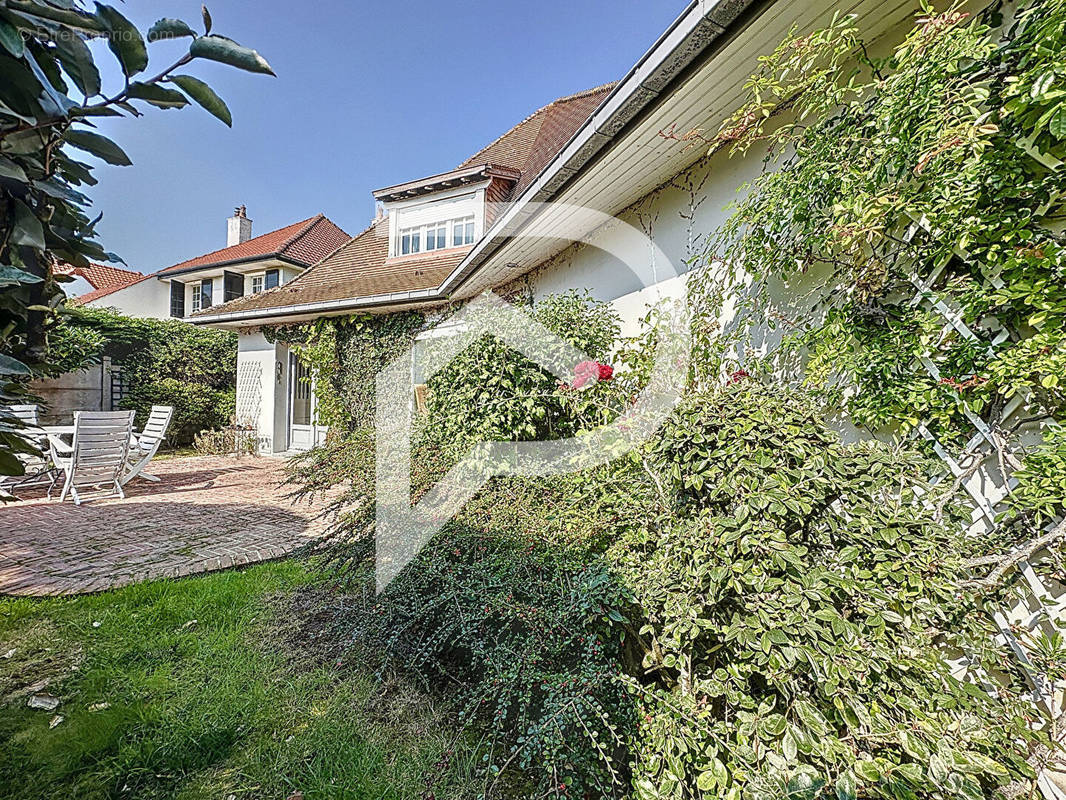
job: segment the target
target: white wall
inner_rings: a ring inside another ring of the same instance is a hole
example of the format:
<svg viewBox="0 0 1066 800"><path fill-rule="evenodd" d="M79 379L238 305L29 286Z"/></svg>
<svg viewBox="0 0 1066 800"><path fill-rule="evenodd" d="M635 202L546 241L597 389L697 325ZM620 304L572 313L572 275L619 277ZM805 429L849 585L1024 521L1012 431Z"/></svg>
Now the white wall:
<svg viewBox="0 0 1066 800"><path fill-rule="evenodd" d="M93 301L86 303L86 307L103 308L112 308L125 315L138 318L167 319L170 315L169 284L154 278L150 278L124 288Z"/></svg>
<svg viewBox="0 0 1066 800"><path fill-rule="evenodd" d="M252 425L256 428L260 452L267 453L283 452L287 449L288 349L283 345L269 343L260 331L239 332L238 347L236 401L236 416L239 424Z"/></svg>
<svg viewBox="0 0 1066 800"><path fill-rule="evenodd" d="M744 157L728 158L727 154L721 153L677 175L665 186L651 193L619 216L621 220L644 233L659 249L626 256L640 265L645 274L639 277L625 264L607 252L612 242L622 242L622 235L617 228L607 228L595 234L589 245L576 245L540 267L517 283L527 282L534 299L576 288L587 289L595 299L612 302L623 319L623 336L637 333L638 322L660 298L683 296L686 277L694 267L705 263L709 236L728 219L727 205L736 199L738 189L760 173L763 154L754 150Z"/></svg>

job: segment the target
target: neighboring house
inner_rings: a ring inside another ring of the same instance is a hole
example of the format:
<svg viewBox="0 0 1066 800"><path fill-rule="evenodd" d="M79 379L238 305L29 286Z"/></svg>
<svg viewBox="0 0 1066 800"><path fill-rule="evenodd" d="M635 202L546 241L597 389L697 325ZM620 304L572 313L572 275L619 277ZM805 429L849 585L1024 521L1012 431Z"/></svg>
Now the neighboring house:
<svg viewBox="0 0 1066 800"><path fill-rule="evenodd" d="M112 308L130 316L164 319L170 317L181 319L217 304L284 285L350 238L343 230L321 214L256 237L251 236L252 222L242 205L227 222L227 247L182 262L147 275L135 274L135 279L120 285L102 288L74 299L74 305Z"/></svg>
<svg viewBox="0 0 1066 800"><path fill-rule="evenodd" d="M85 267L78 267L68 264L57 265L54 270L54 274L68 276L72 281L63 283L63 289L67 296L78 299L78 304L83 304L98 296L103 296L139 281L144 277L141 273L108 265L91 263Z"/></svg>
<svg viewBox="0 0 1066 800"><path fill-rule="evenodd" d="M384 213L364 231L290 283L271 292L241 298L193 315L190 322L239 330L237 418L257 425L262 449L270 453L312 446L323 433L314 423L313 395L301 377L307 374L283 345L268 342L259 326L364 312L379 313L444 305L523 280L536 298L578 286L615 305L631 332L651 298L682 293L685 281L664 270L651 290L598 247L574 247L545 237L534 241L515 237L536 213L550 219L538 204L566 203L595 209L641 228L676 265L683 266L702 251L704 237L720 226L738 189L762 169L762 153L731 159L724 152L708 157L704 145L687 146L668 134L702 130L712 135L744 98L744 81L757 69L759 56L771 52L793 29L808 30L827 24L835 13L853 13L866 40L883 46L910 25L918 2L802 0L792 3L743 0L694 0L620 82L564 98L544 107L452 171L375 191ZM619 234L607 227L594 233L597 244Z"/></svg>

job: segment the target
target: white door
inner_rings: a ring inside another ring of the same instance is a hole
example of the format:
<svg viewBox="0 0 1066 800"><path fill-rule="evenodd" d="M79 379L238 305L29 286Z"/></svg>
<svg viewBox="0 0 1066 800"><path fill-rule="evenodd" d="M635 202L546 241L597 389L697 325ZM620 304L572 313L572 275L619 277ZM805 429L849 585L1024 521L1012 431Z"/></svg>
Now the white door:
<svg viewBox="0 0 1066 800"><path fill-rule="evenodd" d="M289 388L289 449L304 451L324 442L327 428L317 423L317 412L314 388L315 377L310 367L299 360L294 354L290 354L289 373L290 377Z"/></svg>

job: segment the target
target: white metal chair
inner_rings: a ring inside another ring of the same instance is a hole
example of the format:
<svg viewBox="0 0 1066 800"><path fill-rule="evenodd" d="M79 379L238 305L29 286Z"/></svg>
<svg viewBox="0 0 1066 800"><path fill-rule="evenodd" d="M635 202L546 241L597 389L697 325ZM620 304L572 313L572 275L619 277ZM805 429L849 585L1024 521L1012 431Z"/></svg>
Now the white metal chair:
<svg viewBox="0 0 1066 800"><path fill-rule="evenodd" d="M87 490L99 489L102 493L95 499L111 496L125 497L120 480L126 468L134 417L134 411L100 412L79 411L74 413L74 432L72 444L67 445L56 434L49 434L49 441L52 460L57 469L65 473L63 489L60 498L63 502L69 493L77 506L87 499L81 495Z"/></svg>
<svg viewBox="0 0 1066 800"><path fill-rule="evenodd" d="M160 478L143 471L156 454L166 435L174 410L172 406L152 406L148 419L141 433L132 435L128 456L127 469L121 480L123 486L138 476L157 483Z"/></svg>
<svg viewBox="0 0 1066 800"><path fill-rule="evenodd" d="M40 450L40 455L18 452L16 456L23 465L25 471L23 475L0 477L0 486L8 490L25 486L41 485L52 482L52 466L44 453L49 449L46 434L40 429L39 418L39 407L35 404L20 404L0 407L0 414L5 428L13 428L12 432Z"/></svg>

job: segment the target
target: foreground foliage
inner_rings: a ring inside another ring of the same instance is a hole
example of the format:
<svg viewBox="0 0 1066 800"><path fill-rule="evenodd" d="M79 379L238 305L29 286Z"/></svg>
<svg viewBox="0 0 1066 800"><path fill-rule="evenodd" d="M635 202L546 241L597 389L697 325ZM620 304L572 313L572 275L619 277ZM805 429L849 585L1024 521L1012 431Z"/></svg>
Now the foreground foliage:
<svg viewBox="0 0 1066 800"><path fill-rule="evenodd" d="M372 589L372 436L357 435L304 458L302 480L317 488L350 478L356 505L328 548L335 566L363 595L337 627L361 657L410 672L462 702L465 719L495 736L488 769L494 788L521 796L678 798L683 797L989 797L1007 782L1031 780L1030 747L1042 739L1028 728L1028 698L1019 675L999 673L1007 655L993 645L994 627L975 594L962 592L967 551L954 519L939 520L935 508L916 501L930 466L918 453L881 444L842 445L804 394L740 378L729 386L688 398L646 452L589 473L542 480L497 479L442 531L379 597ZM413 458L415 495L446 472L454 448L431 433L439 428L431 415ZM993 671L1004 684L995 697L978 683ZM966 652L970 669L953 675L948 658ZM493 344L470 363L492 364Z"/></svg>
<svg viewBox="0 0 1066 800"><path fill-rule="evenodd" d="M194 102L228 125L232 124L230 110L203 80L177 71L197 59L211 60L251 72L273 74L269 64L256 52L214 32L206 6L202 10L202 35L181 19L162 18L144 35L115 7L102 3L89 4L78 0L3 0L0 4L0 382L0 407L26 397L28 378L48 371L55 361L48 353L47 331L57 320L65 296L52 271L57 261L85 267L90 261L120 261L97 241L95 228L101 217L90 218L91 201L84 192L96 183L92 166L73 155L72 150L82 151L110 165L130 165L130 159L120 146L95 130L99 117L141 116L141 103L161 109L181 108ZM13 453L27 450L15 419L0 411L0 474L21 474L23 468ZM151 77L141 77L148 68L150 43L189 38L189 49L172 64ZM104 87L95 55L86 42L104 39L124 76L120 86Z"/></svg>

